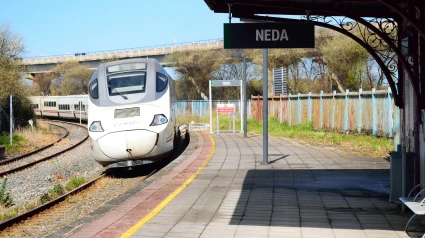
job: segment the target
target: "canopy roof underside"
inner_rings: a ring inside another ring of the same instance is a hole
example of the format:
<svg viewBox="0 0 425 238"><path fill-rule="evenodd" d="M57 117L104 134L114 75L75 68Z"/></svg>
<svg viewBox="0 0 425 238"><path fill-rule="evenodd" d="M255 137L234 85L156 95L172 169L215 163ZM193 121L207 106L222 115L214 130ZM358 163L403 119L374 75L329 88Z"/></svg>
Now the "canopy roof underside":
<svg viewBox="0 0 425 238"><path fill-rule="evenodd" d="M310 15L327 15L331 16L348 15L354 15L358 17L369 17L394 18L398 15L382 4L389 4L393 6L404 7L410 0L359 0L355 1L351 0L204 0L210 9L217 13L229 13L229 4L231 4L231 11L234 16L244 16L258 14L274 14L297 15L306 15L306 11L310 11Z"/></svg>

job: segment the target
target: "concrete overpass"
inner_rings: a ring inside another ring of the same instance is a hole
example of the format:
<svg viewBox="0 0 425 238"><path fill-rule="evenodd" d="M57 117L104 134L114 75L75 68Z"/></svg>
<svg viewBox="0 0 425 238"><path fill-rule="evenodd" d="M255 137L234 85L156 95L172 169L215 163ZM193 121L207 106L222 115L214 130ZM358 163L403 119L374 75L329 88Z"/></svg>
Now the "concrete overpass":
<svg viewBox="0 0 425 238"><path fill-rule="evenodd" d="M70 54L66 55L50 56L26 58L23 59L23 64L28 66L28 72L32 74L49 72L52 69L59 63L70 61L77 61L82 64L87 66L92 69L94 69L104 60L113 58L118 59L124 59L144 57L155 58L164 66L171 66L174 62L165 62L165 56L174 52L207 50L216 49L223 49L223 39L216 39L214 40L209 40L186 43L174 44L158 46L138 48L125 49L96 52L80 53L72 55Z"/></svg>

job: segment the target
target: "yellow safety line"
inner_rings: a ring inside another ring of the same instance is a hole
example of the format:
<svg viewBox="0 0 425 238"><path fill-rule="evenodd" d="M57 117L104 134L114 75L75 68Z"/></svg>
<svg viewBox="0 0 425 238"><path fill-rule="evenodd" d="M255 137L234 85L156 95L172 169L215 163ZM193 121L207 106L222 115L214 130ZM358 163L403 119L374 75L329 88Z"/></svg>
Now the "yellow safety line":
<svg viewBox="0 0 425 238"><path fill-rule="evenodd" d="M192 181L205 167L209 162L213 156L215 152L215 142L213 138L210 134L208 134L211 140L212 148L210 153L207 159L197 171L180 186L171 194L164 200L152 211L136 224L133 226L120 236L120 238L128 238L130 237L138 230L156 215L169 203L182 191L189 185Z"/></svg>

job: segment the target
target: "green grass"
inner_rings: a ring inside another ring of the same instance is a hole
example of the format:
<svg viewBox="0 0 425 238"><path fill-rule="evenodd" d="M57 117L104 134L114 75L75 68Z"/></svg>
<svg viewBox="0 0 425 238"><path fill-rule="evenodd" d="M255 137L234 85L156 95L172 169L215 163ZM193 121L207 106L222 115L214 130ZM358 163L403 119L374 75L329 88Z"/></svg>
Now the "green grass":
<svg viewBox="0 0 425 238"><path fill-rule="evenodd" d="M210 123L209 119L209 115L204 117L189 115L185 116L181 115L179 115L178 120L181 123L189 123L192 121L196 123L204 123L208 124ZM219 122L220 130L233 130L233 121L232 116L230 116L226 114L220 114L219 117ZM235 114L235 130L239 132L241 127L240 123L241 123L239 114ZM213 130L216 130L217 126L217 115L214 111L212 118L213 119L212 126Z"/></svg>
<svg viewBox="0 0 425 238"><path fill-rule="evenodd" d="M48 190L48 191L53 199L54 198L55 198L60 196L64 194L64 189L62 185L58 184L54 186L53 189Z"/></svg>
<svg viewBox="0 0 425 238"><path fill-rule="evenodd" d="M69 191L70 191L78 187L85 182L85 178L83 177L74 177L66 184L65 189Z"/></svg>
<svg viewBox="0 0 425 238"><path fill-rule="evenodd" d="M1 186L0 193L0 204L5 207L9 207L14 205L13 200L11 196L7 191L6 193L6 186L8 178L4 178L4 179Z"/></svg>
<svg viewBox="0 0 425 238"><path fill-rule="evenodd" d="M40 196L39 201L43 204L48 202L62 195L67 191L71 191L83 184L85 183L85 178L83 177L74 177L70 179L70 180L65 186L64 188L61 184L54 185L53 189L48 190L48 193L44 193Z"/></svg>
<svg viewBox="0 0 425 238"><path fill-rule="evenodd" d="M18 208L15 208L10 211L4 212L5 213L0 213L0 221L8 220L9 219L15 217L19 214L18 212Z"/></svg>
<svg viewBox="0 0 425 238"><path fill-rule="evenodd" d="M270 118L268 126L269 135L277 137L284 137L292 139L305 141L311 144L316 145L332 146L348 150L360 152L370 157L387 157L389 152L394 150L394 144L393 139L362 134L346 134L335 132L326 132L323 130L315 130L312 122L298 125L290 126L287 124L282 124L275 118ZM255 120L248 119L248 131L260 134L262 134L262 123Z"/></svg>
<svg viewBox="0 0 425 238"><path fill-rule="evenodd" d="M16 134L13 134L12 137L12 147L10 144L10 135L6 133L2 133L1 135L0 133L0 145L6 146L5 147L6 151L7 151L10 153L15 153L19 150L22 145L22 143L26 141L23 137Z"/></svg>
<svg viewBox="0 0 425 238"><path fill-rule="evenodd" d="M300 141L303 141L313 145L326 146L330 146L346 150L359 152L369 157L373 157L378 158L387 157L389 152L394 150L394 144L393 139L363 134L345 134L336 132L321 130L315 130L312 122L292 126L280 123L276 118L269 118L268 131L270 136L280 137L284 137ZM180 115L178 119L182 123L188 123L192 121L199 123L205 123L209 124L209 116L202 117L198 116L184 116ZM253 133L262 134L262 123L252 119L248 119L248 132ZM232 122L232 118L227 115L219 115L220 126L220 130L230 130L230 126ZM238 115L235 115L235 123L236 131L240 131L240 119ZM216 114L213 112L213 131L216 131Z"/></svg>

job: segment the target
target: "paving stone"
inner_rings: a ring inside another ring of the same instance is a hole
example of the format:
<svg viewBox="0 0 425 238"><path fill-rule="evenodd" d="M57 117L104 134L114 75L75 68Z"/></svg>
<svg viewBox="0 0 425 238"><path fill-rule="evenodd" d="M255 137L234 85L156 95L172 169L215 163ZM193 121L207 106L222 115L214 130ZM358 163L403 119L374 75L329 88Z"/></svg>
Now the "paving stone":
<svg viewBox="0 0 425 238"><path fill-rule="evenodd" d="M262 136L250 136L246 138L239 134L230 134L222 133L213 135L216 142L216 152L211 160L197 178L188 186L166 207L140 230L150 235L156 235L149 226L156 230L162 223L167 237L217 237L221 238L232 237L321 237L348 237L407 237L403 230L409 216L398 214L398 205L387 202L389 189L389 162L382 160L362 158L356 154L329 147L312 146L285 138L281 139L269 137L269 160L274 162L268 165L262 165Z"/></svg>

